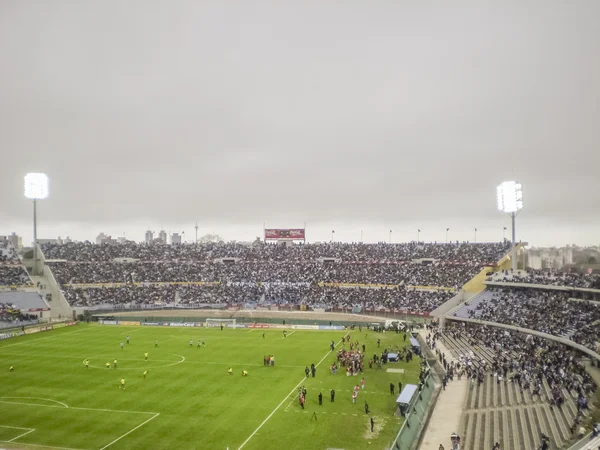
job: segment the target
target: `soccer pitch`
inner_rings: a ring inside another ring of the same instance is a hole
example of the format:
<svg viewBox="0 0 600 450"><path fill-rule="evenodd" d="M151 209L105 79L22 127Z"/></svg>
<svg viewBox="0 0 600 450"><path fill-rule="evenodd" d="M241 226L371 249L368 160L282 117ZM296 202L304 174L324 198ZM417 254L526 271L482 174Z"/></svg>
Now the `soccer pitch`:
<svg viewBox="0 0 600 450"><path fill-rule="evenodd" d="M394 413L398 382L418 384L419 361L386 364L382 370L368 369L368 359L386 347L404 347L403 334L350 331L352 340L366 345L365 368L365 389L360 391L356 404L352 403L351 392L362 376L348 377L342 367L335 376L329 373L329 365L337 359L329 349L330 342L335 340L338 351L344 331L291 331L285 339L281 330L138 327L81 324L77 326L0 341L0 448L56 448L94 450L113 449L329 449L384 449L392 442L402 422ZM308 390L304 411L299 405L297 390L300 385ZM315 378L304 378L304 369L312 363L318 366ZM275 355L275 367L263 367L263 357L268 354ZM388 373L387 368L404 369L404 373ZM364 401L369 403L371 415L364 414ZM369 420L373 416L376 429L371 434ZM390 395L389 383L396 385L396 395ZM318 392L323 392L323 406L318 405ZM335 402L329 401L332 388L336 391ZM197 348L198 340L205 341L206 347ZM89 369L84 368L84 359L89 359ZM126 389L118 388L123 377ZM233 368L233 375L226 374L229 367ZM242 370L249 372L247 378L241 375ZM377 339L381 339L381 348L377 349Z"/></svg>

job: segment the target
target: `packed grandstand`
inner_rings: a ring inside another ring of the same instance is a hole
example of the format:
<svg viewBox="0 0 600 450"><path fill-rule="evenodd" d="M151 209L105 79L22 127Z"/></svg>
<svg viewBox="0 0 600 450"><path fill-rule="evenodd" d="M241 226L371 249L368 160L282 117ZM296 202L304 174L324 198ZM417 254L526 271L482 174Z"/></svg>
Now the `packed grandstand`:
<svg viewBox="0 0 600 450"><path fill-rule="evenodd" d="M447 320L441 330L432 324L427 342L434 350L436 341L443 343L453 356L438 354L445 367L446 377L467 376L474 387L468 392L467 405L461 420L461 433L471 436L472 448L493 448L495 437L512 430L503 448L527 448L539 444L538 433L550 434L555 449L570 443L589 418L596 386L581 361L600 349L600 276L596 273L552 273L541 271L498 270L497 263L509 253L509 243L479 244L460 243L356 244L331 243L323 244L285 245L258 243L249 246L236 243L192 245L170 245L69 243L65 244L45 244L40 247L46 264L72 308L145 308L158 306L191 308L262 307L293 310L304 309L368 311L428 315L461 293L461 289L478 275L487 287L480 292L460 299L442 313ZM0 286L12 286L12 291L32 283L15 250L4 243L0 249ZM15 304L0 304L0 322L32 319ZM568 346L532 332L543 333L580 344L592 353L585 355ZM494 323L516 329L497 328Z"/></svg>
<svg viewBox="0 0 600 450"><path fill-rule="evenodd" d="M127 244L123 245L96 245L84 243L71 243L66 245L46 244L42 249L49 266L71 304L76 306L109 305L138 305L152 303L203 305L258 303L262 305L303 305L322 308L351 308L356 306L367 309L404 309L414 313L429 313L455 295L455 291L480 272L484 266L495 264L507 251L507 244L417 244L310 244L289 246L259 243L244 245L234 243L180 246ZM187 283L165 285L155 283Z"/></svg>

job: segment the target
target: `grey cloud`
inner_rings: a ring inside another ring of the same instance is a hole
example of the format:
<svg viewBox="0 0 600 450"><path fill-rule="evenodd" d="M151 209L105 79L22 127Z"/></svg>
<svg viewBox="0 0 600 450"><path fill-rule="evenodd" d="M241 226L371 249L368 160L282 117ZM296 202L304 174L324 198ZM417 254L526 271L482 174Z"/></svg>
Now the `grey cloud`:
<svg viewBox="0 0 600 450"><path fill-rule="evenodd" d="M30 206L22 197L22 175L29 170L46 171L51 176L52 194L43 207L48 222L111 223L144 220L182 223L199 216L218 223L259 223L267 216L284 221L397 223L406 220L492 220L496 219L494 185L509 178L524 182L529 214L566 224L598 221L600 212L599 144L600 55L599 2L582 0L568 5L555 1L524 5L510 1L495 6L470 3L450 8L387 2L368 3L226 2L51 2L12 1L0 5L0 144L4 177L0 177L0 215L8 226L30 217Z"/></svg>

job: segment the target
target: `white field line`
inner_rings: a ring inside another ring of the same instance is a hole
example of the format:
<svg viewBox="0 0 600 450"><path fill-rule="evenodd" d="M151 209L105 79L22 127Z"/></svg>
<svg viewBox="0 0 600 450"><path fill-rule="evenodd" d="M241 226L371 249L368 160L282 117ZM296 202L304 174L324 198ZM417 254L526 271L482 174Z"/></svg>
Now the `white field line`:
<svg viewBox="0 0 600 450"><path fill-rule="evenodd" d="M19 435L12 439L6 442L12 442L33 432L36 429L28 429L30 430L26 432Z"/></svg>
<svg viewBox="0 0 600 450"><path fill-rule="evenodd" d="M135 431L154 419L160 415L161 414L157 413L156 414L142 423L116 439L100 449L101 450L103 450L107 448L120 440Z"/></svg>
<svg viewBox="0 0 600 450"><path fill-rule="evenodd" d="M68 450L83 450L81 449L70 448L62 447L58 447L54 446L37 444L25 443L18 443L19 446L26 446L23 448L32 447L38 447L44 449ZM0 441L0 443L8 443L11 441Z"/></svg>
<svg viewBox="0 0 600 450"><path fill-rule="evenodd" d="M33 430L30 428L16 427L14 426L0 425L0 428L19 429L17 430Z"/></svg>
<svg viewBox="0 0 600 450"><path fill-rule="evenodd" d="M175 362L171 360L162 360L149 358L148 363L170 363L171 366L183 363L200 365L247 366L264 366L264 364L256 363L223 362L217 361L192 361L187 359ZM61 360L70 359L83 361L87 358L83 359L79 356L40 355L34 354L6 353L3 355L25 358L40 358L63 359ZM119 358L118 362L145 362L145 359L125 359ZM277 367L292 368L303 368L306 366L300 365L287 365L277 364ZM113 354L109 357L88 357L87 360L98 360L113 359ZM142 369L145 367L129 368L120 366L118 370L137 370ZM91 368L97 368L99 367L90 365ZM181 358L186 358L180 355L175 355ZM159 366L163 368L168 366Z"/></svg>
<svg viewBox="0 0 600 450"><path fill-rule="evenodd" d="M96 408L74 407L67 407L71 410L93 411L108 412L119 413L138 414L157 415L160 413L152 412L120 410L104 409ZM55 408L66 409L62 406L33 403L29 403L10 401L4 401L0 400L0 403L5 404L11 404L40 407Z"/></svg>
<svg viewBox="0 0 600 450"><path fill-rule="evenodd" d="M37 400L47 401L50 402L62 405L65 408L69 408L67 407L69 406L62 402L50 399L45 398L33 397L12 397L2 396L4 397L0 397L0 400L5 399L13 400L16 399Z"/></svg>
<svg viewBox="0 0 600 450"><path fill-rule="evenodd" d="M241 450L262 427L277 411L288 399L288 397L294 393L300 385L304 383L306 378L304 376L301 381L292 389L290 393L285 396L285 397L275 408L267 417L254 431L240 446L237 450ZM330 349L321 360L317 363L315 367L317 367L333 352ZM341 343L341 339L334 347L334 349Z"/></svg>
<svg viewBox="0 0 600 450"><path fill-rule="evenodd" d="M297 330L295 330L293 331L287 335L283 337L282 338L282 339L286 339L286 337L288 337L295 333Z"/></svg>
<svg viewBox="0 0 600 450"><path fill-rule="evenodd" d="M78 333L90 330L87 328L83 328L76 331L71 332L67 333L61 333L58 335L54 335L40 338L36 339L30 339L15 343L11 344L4 345L0 345L0 351L5 348L26 344L34 344L42 340L52 339L56 338L60 338L64 336L69 336L73 334ZM28 334L24 336L29 336ZM54 331L56 330L51 330Z"/></svg>

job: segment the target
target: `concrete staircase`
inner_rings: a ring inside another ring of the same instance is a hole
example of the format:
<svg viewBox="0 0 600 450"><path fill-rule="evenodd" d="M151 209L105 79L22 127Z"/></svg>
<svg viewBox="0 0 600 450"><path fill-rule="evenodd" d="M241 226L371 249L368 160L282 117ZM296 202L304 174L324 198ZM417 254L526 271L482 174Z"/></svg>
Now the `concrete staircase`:
<svg viewBox="0 0 600 450"><path fill-rule="evenodd" d="M550 437L552 450L566 449L573 439L570 429L577 411L575 393L564 391L565 402L560 409L550 405L551 389L544 378L540 395L533 396L530 390L521 391L518 385L511 382L503 382L497 383L497 379L488 373L483 383L470 382L461 420L460 430L462 450L480 450L492 447L497 441L503 450L536 450L540 444L541 432ZM447 349L456 357L472 352L475 356L473 364L480 367L492 361L493 353L482 345L471 346L464 337L454 338L448 335L443 335L443 342Z"/></svg>

